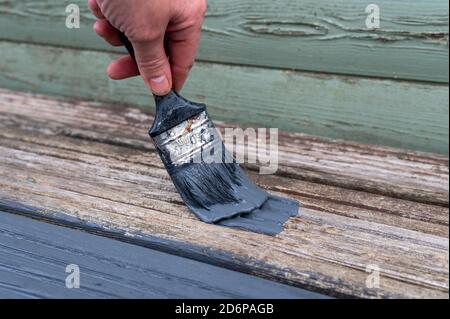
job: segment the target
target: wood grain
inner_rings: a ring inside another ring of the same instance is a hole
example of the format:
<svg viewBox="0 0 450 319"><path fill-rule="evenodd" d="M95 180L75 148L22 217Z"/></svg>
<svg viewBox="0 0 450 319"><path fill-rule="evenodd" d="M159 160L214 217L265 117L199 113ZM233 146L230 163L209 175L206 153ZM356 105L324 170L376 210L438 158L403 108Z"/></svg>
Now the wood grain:
<svg viewBox="0 0 450 319"><path fill-rule="evenodd" d="M281 132L279 138L279 167L277 175L290 178L367 192L421 202L447 206L449 199L448 157L434 154L408 151L341 141L326 140L300 134ZM129 107L123 108L100 107L98 103L82 102L69 102L44 96L24 94L6 90L0 90L1 116L0 128L28 127L33 123L34 130L73 137L106 143L152 151L154 150L146 133L154 119L151 115L141 110ZM238 144L236 148L240 153L253 150L247 145ZM38 141L32 136L25 136L26 140L34 144ZM229 127L228 124L218 123L218 128ZM248 163L247 168L258 170L254 165ZM158 158L154 155L154 163L159 163ZM76 107L71 103L76 103Z"/></svg>
<svg viewBox="0 0 450 319"><path fill-rule="evenodd" d="M334 1L318 0L209 0L208 13L203 29L202 43L199 53L199 59L204 61L334 73L431 81L448 83L448 0L423 1L419 0L380 0L376 2L381 11L381 29L373 31L368 30L365 22L368 14L364 11L370 2L362 0ZM92 27L93 19L84 0L74 0L69 3L79 4L82 13L80 29L69 29L65 27L65 8L68 3L57 0L16 0L0 2L0 29L9 31L0 33L0 39L97 50L113 50L93 34Z"/></svg>
<svg viewBox="0 0 450 319"><path fill-rule="evenodd" d="M0 298L56 298L60 299L99 298L111 299L122 298L176 299L205 298L212 299L227 298L324 298L321 295L210 265L107 238L92 235L79 230L70 229L15 215L0 212ZM80 272L80 288L68 289L66 285L66 269L67 265L78 265Z"/></svg>
<svg viewBox="0 0 450 319"><path fill-rule="evenodd" d="M72 223L86 229L95 225L95 231L120 233L121 239L149 247L175 251L206 262L336 296L442 298L448 298L448 207L423 203L380 195L367 188L363 191L311 181L302 174L286 174L290 162L289 157L298 157L292 144L281 152L282 162L279 174L272 176L258 176L249 171L258 184L274 193L296 198L304 202L300 217L292 218L280 235L273 237L200 223L183 205L146 136L151 117L138 109L114 109L94 103L56 100L39 96L3 91L0 95L0 204L3 210L55 220L55 212L74 219ZM448 202L448 157L349 143L342 146L353 164L340 169L350 185L351 178L362 180L354 170L358 167L370 177L371 171L383 168L385 181L374 180L382 190L390 179L400 189L411 182L416 190L434 187L437 200L433 200L431 193L422 195L439 203ZM326 147L337 148L338 143L296 134L283 133L279 144L292 143L299 147L314 142L309 154L315 154L315 163L309 162L308 156L301 158L304 167L297 167L296 171L306 171L316 163L334 161L335 152L326 152ZM381 286L377 289L366 288L368 265L378 265L381 271ZM325 181L329 173L316 168L314 172Z"/></svg>
<svg viewBox="0 0 450 319"><path fill-rule="evenodd" d="M448 154L449 110L449 94L447 85L428 85L413 83L312 74L296 72L203 63L197 63L183 93L192 100L206 103L213 119L260 127L275 127L285 130L320 136ZM0 87L88 99L112 101L119 105L128 104L138 105L147 108L153 108L153 102L140 79L119 82L108 80L103 70L116 55L104 53L0 42L2 57L0 61Z"/></svg>

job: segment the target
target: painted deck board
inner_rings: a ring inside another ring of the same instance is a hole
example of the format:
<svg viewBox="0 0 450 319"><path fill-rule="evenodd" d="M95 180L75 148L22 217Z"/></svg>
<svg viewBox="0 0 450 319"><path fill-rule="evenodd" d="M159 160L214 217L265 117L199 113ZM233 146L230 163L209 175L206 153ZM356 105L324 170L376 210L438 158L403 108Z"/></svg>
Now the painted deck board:
<svg viewBox="0 0 450 319"><path fill-rule="evenodd" d="M381 11L381 28L376 31L368 30L365 22L368 14L364 11L370 2L363 0L331 1L319 0L209 0L207 17L203 30L202 44L199 53L199 59L204 61L323 72L431 81L448 83L448 1L444 0L380 0L376 2ZM113 50L95 36L91 27L93 19L87 8L85 0L75 0L68 2L57 0L16 0L0 2L0 29L9 31L0 33L0 39L97 50ZM65 27L65 6L70 3L78 4L82 12L81 29L69 29Z"/></svg>
<svg viewBox="0 0 450 319"><path fill-rule="evenodd" d="M448 85L434 85L406 82L313 74L298 72L203 63L197 63L183 93L192 100L207 103L213 119L259 127L275 127L285 130L326 137L448 154L449 140L449 96ZM85 99L114 102L119 105L128 104L138 105L147 109L153 109L153 102L140 79L124 81L109 81L103 71L115 54L0 42L2 57L0 61L0 87Z"/></svg>
<svg viewBox="0 0 450 319"><path fill-rule="evenodd" d="M296 288L184 258L111 239L93 235L82 231L49 224L44 222L6 213L0 211L0 298L158 298L185 299L246 298L323 298L323 296ZM66 289L67 265L78 265L80 272L80 289Z"/></svg>
<svg viewBox="0 0 450 319"><path fill-rule="evenodd" d="M273 237L201 223L182 204L146 135L152 117L136 108L117 109L95 103L57 100L52 98L2 91L0 95L0 206L6 211L68 224L151 248L169 252L223 267L335 296L382 297L448 298L448 158L444 156L352 143L324 140L299 134L282 133L280 137L280 171L274 176L257 176L253 167L246 168L259 185L274 193L298 199L304 204L301 215L290 220L281 234ZM366 287L367 269L372 264L380 267L380 288L375 289Z"/></svg>

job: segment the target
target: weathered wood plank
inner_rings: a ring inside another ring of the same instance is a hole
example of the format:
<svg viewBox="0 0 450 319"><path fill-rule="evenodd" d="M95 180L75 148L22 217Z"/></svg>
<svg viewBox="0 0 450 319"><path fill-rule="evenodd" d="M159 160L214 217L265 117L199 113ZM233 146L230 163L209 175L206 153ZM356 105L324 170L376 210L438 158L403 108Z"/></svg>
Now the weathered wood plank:
<svg viewBox="0 0 450 319"><path fill-rule="evenodd" d="M292 220L282 235L273 238L206 225L194 219L163 213L159 210L121 203L116 200L105 200L102 195L90 194L91 184L83 184L84 190L79 192L71 188L71 175L64 176L56 186L53 177L46 176L42 179L31 170L25 180L19 173L24 167L12 171L17 177L3 180L0 195L3 208L5 199L36 205L43 216L57 209L82 221L102 225L106 230L117 229L132 236L147 235L154 236L171 241L176 247L180 241L195 245L195 253L203 252L202 258L218 259L226 267L237 268L258 275L341 296L378 297L446 297L448 293L448 268L446 263L448 250L448 239L441 238L367 222L315 211L303 210L303 216L297 220ZM369 289L364 285L368 275L365 271L368 265L376 265L382 268L381 277L381 289ZM182 211L179 205L171 206L168 202L170 211ZM154 206L163 207L165 199L157 192L161 200ZM214 251L225 251L232 256L227 257ZM52 186L45 186L47 179ZM103 194L109 189L104 186Z"/></svg>
<svg viewBox="0 0 450 319"><path fill-rule="evenodd" d="M279 164L278 175L307 181L353 189L404 199L448 206L449 196L448 157L439 155L416 152L409 152L390 148L338 141L326 140L298 134L281 132L279 139ZM59 134L132 147L143 150L154 151L146 133L154 118L145 112L134 108L114 108L102 107L98 104L86 102L68 102L56 99L4 90L0 90L0 128L32 127L35 132ZM25 134L21 138L30 143L46 143ZM162 167L157 156L153 155L153 164ZM244 145L239 144L237 148L240 153L245 151ZM136 164L148 161L140 159ZM255 169L254 165L248 164L249 168ZM292 187L294 191L304 189ZM17 139L17 132L11 135ZM272 181L266 184L276 184ZM3 135L7 137L5 129ZM219 123L219 127L225 126Z"/></svg>
<svg viewBox="0 0 450 319"><path fill-rule="evenodd" d="M324 298L321 295L244 274L161 252L86 233L79 230L74 230L15 215L0 212L0 298L155 298L206 298L210 299L221 298ZM78 265L80 272L80 287L73 289L66 288L66 268L70 265Z"/></svg>
<svg viewBox="0 0 450 319"><path fill-rule="evenodd" d="M3 92L4 99L1 103L0 174L0 200L2 208L17 213L36 215L54 220L75 217L73 224L87 228L96 225L95 231L121 233L121 238L144 245L182 252L190 257L275 280L339 296L378 297L448 297L448 207L416 203L363 192L302 181L296 176L287 177L280 175L256 178L257 183L271 190L306 202L301 216L290 220L281 235L274 237L234 230L202 223L186 210L145 135L150 117L137 109L109 110L100 106L93 107L88 103L72 103L19 94L18 100L13 97L11 92ZM436 178L448 171L448 158L423 153L405 152L404 162L395 161L398 167L412 167L415 159L420 163L427 163ZM370 265L380 266L381 284L379 289L366 288L366 267ZM383 157L389 162L395 150L373 147L374 152L389 151ZM359 145L361 156L371 154L372 147ZM35 209L21 208L14 204L19 202ZM298 145L302 145L302 135L291 135L298 140ZM442 187L448 187L448 181L442 176ZM370 164L358 163L369 171ZM56 217L55 212L63 213L65 217ZM326 161L326 151L321 159Z"/></svg>
<svg viewBox="0 0 450 319"><path fill-rule="evenodd" d="M198 58L205 61L262 66L301 70L432 81L448 82L448 2L444 0L423 1L419 0L377 0L381 12L381 29L374 31L368 30L365 23L367 16L365 9L369 2L361 0L336 1L316 0L208 0L208 11ZM65 8L68 3L57 0L14 0L0 3L0 29L9 31L0 33L1 39L101 50L112 50L94 35L91 27L93 19L87 8L85 0L74 0L69 3L77 3L82 11L81 29L69 29L65 27Z"/></svg>
<svg viewBox="0 0 450 319"><path fill-rule="evenodd" d="M175 202L180 204L178 197L173 195L173 190L160 165L156 171L147 172L155 163L159 163L157 156L142 155L142 151L131 152L126 148L109 146L103 147L97 143L91 143L87 145L71 144L67 138L53 139L49 144L40 142L46 140L46 136L33 132L34 138L28 138L14 130L8 130L0 135L4 140L1 146L6 146L19 150L36 152L53 156L71 161L81 162L89 165L89 176L77 181L71 188L81 193L88 187L90 193L96 196L133 205L162 209L160 197L147 194L149 188L156 184L160 187L159 192L164 192L164 196ZM359 219L363 219L431 234L448 237L448 209L402 200L394 199L362 192L351 191L344 189L273 176L269 177L263 177L251 174L259 184L268 190L276 192L289 191L291 195L301 200L304 207ZM109 166L120 169L106 177L96 175L95 169L91 172L92 166L100 160ZM33 176L46 179L45 168L53 163L45 158L41 162L32 165L28 164L29 169L36 168ZM10 169L16 168L20 160L2 157L4 165ZM68 171L76 174L77 166L54 168L54 173L63 174ZM151 183L142 181L141 174L147 174L151 179ZM102 187L106 184L110 185L110 191L105 194ZM132 194L123 193L124 188L134 189ZM14 172L15 176L27 179L25 174ZM65 179L57 181L61 185L65 185ZM172 209L168 208L164 212L173 214ZM35 144L42 144L38 151ZM113 154L128 154L118 157ZM188 217L189 213L183 213L183 217ZM5 176L14 177L5 172ZM114 157L113 162L107 159ZM141 194L146 194L144 200ZM378 214L381 210L385 214ZM127 174L123 173L126 168ZM24 154L20 152L19 157ZM159 181L163 178L164 182Z"/></svg>
<svg viewBox="0 0 450 319"><path fill-rule="evenodd" d="M381 80L319 75L254 68L198 63L183 93L193 100L208 103L213 119L261 127L277 127L281 129L321 136L444 153L448 153L449 112L448 85L429 85ZM116 82L108 80L103 70L114 55L103 53L0 42L2 57L0 61L0 86L13 89L47 93L74 97L134 104L148 108L153 102L140 79Z"/></svg>

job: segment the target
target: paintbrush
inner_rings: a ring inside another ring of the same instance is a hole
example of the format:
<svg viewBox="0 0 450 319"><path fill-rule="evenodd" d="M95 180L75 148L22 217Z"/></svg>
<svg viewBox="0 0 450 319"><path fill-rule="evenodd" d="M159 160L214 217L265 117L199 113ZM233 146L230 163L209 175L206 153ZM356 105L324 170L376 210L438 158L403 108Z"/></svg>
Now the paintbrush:
<svg viewBox="0 0 450 319"><path fill-rule="evenodd" d="M218 223L226 226L243 228L270 234L278 233L282 228L283 223L291 216L298 215L298 202L271 196L252 182L245 174L239 165L226 149L220 135L208 115L205 104L191 102L184 98L174 91L164 96L155 96L156 108L155 120L149 133L162 160L177 190L190 210L203 221L209 223ZM130 54L134 59L134 51L131 43L123 33L121 39Z"/></svg>

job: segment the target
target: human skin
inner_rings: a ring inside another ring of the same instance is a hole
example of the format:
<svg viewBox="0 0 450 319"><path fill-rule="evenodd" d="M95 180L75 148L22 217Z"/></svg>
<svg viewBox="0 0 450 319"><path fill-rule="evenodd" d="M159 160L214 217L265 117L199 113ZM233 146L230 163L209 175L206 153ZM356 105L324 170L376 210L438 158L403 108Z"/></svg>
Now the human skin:
<svg viewBox="0 0 450 319"><path fill-rule="evenodd" d="M95 32L113 46L122 46L119 36L119 31L124 33L134 46L136 62L128 55L115 60L108 66L107 73L110 78L118 80L140 75L151 91L157 95L166 95L172 88L179 92L182 88L194 63L197 49L199 44L202 24L204 20L206 8L206 0L88 0L88 4L97 19L94 25ZM168 53L165 49L165 40L166 38Z"/></svg>

